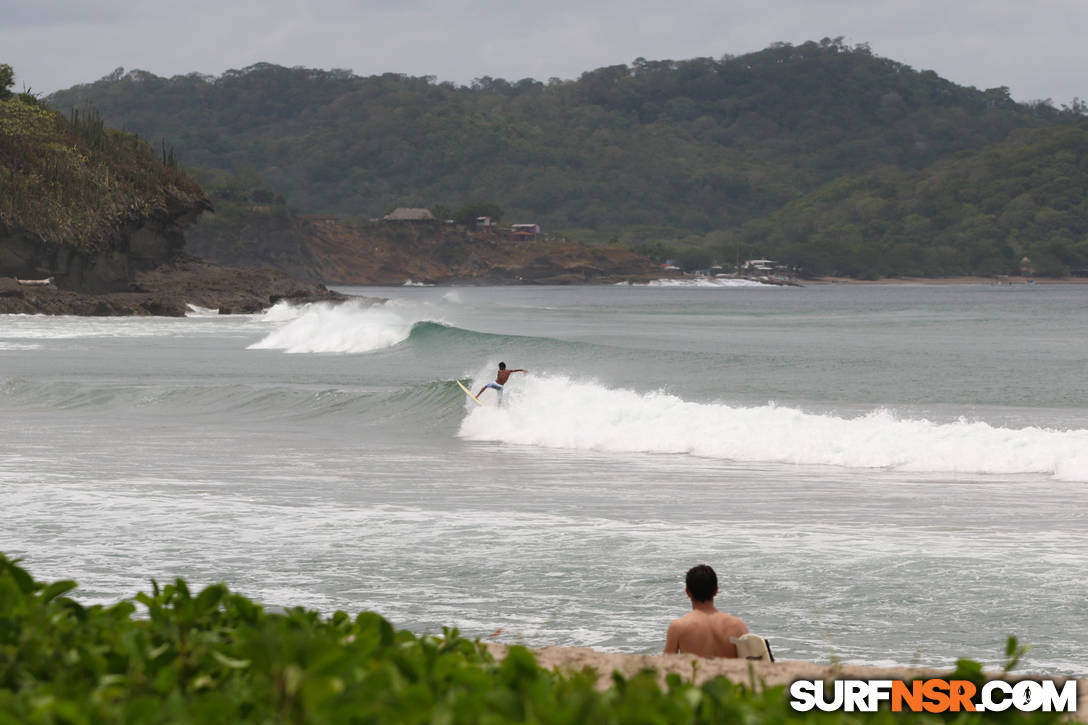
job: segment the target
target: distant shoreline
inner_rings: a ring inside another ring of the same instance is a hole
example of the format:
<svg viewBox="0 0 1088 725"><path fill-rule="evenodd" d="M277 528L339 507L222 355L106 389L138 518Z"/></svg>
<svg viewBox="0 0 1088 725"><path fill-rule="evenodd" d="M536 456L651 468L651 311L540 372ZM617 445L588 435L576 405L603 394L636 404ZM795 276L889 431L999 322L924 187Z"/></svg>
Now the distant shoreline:
<svg viewBox="0 0 1088 725"><path fill-rule="evenodd" d="M1000 286L1066 284L1088 284L1088 277L1037 278L1033 277L1006 277L1002 278L971 276L928 278L922 277L903 277L883 278L875 280L862 280L844 277L826 277L802 281L803 285L826 285L835 284L868 285L974 285Z"/></svg>
<svg viewBox="0 0 1088 725"><path fill-rule="evenodd" d="M576 279L520 281L500 280L485 276L456 278L439 282L416 282L409 279L406 283L383 282L355 282L329 281L324 284L334 287L443 287L534 286L612 286L617 285L675 287L726 287L730 285L716 283L736 280L772 286L786 286L797 287L843 285L882 286L944 286L965 285L996 286L1075 285L1088 284L1088 277L1037 278L1011 277L999 279L991 277L968 276L932 278L920 277L891 277L874 280L864 280L847 277L823 277L812 279L796 278L787 282L764 280L754 277L717 277L689 275L665 275L643 274L639 275L611 275L593 279ZM654 284L666 281L672 284Z"/></svg>

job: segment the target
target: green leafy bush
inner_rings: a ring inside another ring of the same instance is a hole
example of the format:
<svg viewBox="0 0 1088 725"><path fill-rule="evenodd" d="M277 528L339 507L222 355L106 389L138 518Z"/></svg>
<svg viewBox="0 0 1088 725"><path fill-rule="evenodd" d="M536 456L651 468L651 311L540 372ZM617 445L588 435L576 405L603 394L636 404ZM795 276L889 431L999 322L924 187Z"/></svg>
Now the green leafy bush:
<svg viewBox="0 0 1088 725"><path fill-rule="evenodd" d="M597 690L595 672L566 676L540 668L528 650L512 646L503 662L496 662L482 644L461 638L455 630L445 630L441 638L397 631L379 615L366 611L353 618L340 611L327 618L301 607L274 614L218 583L193 594L182 579L111 606L84 606L67 596L76 582L37 583L17 562L0 555L0 725L23 723L534 723L684 723L891 720L915 723L936 718L883 712L868 716L792 712L782 687L757 692L719 678L696 687L671 674L663 690L653 673L645 672L627 680L617 674L609 691ZM963 671L981 673L976 663L965 661ZM1003 713L985 716L1006 720L1022 716Z"/></svg>

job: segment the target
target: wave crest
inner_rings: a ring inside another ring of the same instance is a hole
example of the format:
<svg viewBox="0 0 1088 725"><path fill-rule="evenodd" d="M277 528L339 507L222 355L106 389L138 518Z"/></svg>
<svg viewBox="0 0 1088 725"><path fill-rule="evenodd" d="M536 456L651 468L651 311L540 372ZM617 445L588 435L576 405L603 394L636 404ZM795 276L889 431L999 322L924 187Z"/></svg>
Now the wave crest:
<svg viewBox="0 0 1088 725"><path fill-rule="evenodd" d="M262 321L275 323L281 325L247 349L277 349L289 353L363 353L388 348L401 343L409 337L415 324L428 318L423 312L389 305L373 305L359 301L350 301L340 304L312 303L296 307L280 303L264 313Z"/></svg>
<svg viewBox="0 0 1088 725"><path fill-rule="evenodd" d="M738 407L717 403L692 403L662 392L641 393L555 376L527 376L508 389L503 408L470 410L460 427L459 436L472 440L489 440L546 447L633 453L674 453L747 462L773 462L911 471L986 474L1042 473L1062 480L1088 481L1088 430L1055 430L1032 427L1018 429L962 420L944 424L921 419L902 419L890 410L878 410L853 418L805 412L795 408L775 406Z"/></svg>

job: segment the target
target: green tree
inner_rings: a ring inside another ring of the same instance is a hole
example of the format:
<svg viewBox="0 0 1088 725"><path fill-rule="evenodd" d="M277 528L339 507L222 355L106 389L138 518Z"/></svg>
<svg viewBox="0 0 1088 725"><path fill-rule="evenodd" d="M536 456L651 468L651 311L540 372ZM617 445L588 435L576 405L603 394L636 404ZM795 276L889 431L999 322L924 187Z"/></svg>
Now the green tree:
<svg viewBox="0 0 1088 725"><path fill-rule="evenodd" d="M10 98L12 94L10 89L14 84L14 72L12 67L8 64L0 64L0 100Z"/></svg>
<svg viewBox="0 0 1088 725"><path fill-rule="evenodd" d="M633 251L647 257L656 262L663 263L674 256L675 252L674 248L670 245L660 241L647 241L636 244L632 247Z"/></svg>
<svg viewBox="0 0 1088 725"><path fill-rule="evenodd" d="M681 267L684 271L691 271L704 270L710 268L713 263L713 255L710 250L700 247L696 247L683 250L679 252L676 258L677 265Z"/></svg>

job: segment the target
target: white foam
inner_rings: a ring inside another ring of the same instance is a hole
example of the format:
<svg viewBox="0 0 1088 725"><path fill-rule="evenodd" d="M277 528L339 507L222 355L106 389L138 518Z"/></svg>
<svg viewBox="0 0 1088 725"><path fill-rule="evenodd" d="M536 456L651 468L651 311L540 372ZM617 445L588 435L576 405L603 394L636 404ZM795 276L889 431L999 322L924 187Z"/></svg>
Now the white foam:
<svg viewBox="0 0 1088 725"><path fill-rule="evenodd" d="M218 308L213 309L211 308L207 308L192 304L187 304L188 311L185 316L188 317L199 317L218 316L219 312Z"/></svg>
<svg viewBox="0 0 1088 725"><path fill-rule="evenodd" d="M463 438L548 447L617 452L674 453L747 462L771 462L909 471L987 474L1041 473L1065 481L1088 481L1088 430L1060 430L1031 427L1016 429L963 420L950 423L900 418L891 410L878 410L856 417L840 417L773 405L741 407L717 403L693 403L662 392L641 393L555 376L527 375L506 389L503 408L470 410L458 433Z"/></svg>
<svg viewBox="0 0 1088 725"><path fill-rule="evenodd" d="M353 353L369 352L394 346L408 338L415 323L431 318L425 309L403 304L370 305L360 302L350 301L342 304L314 303L297 307L278 304L264 313L263 320L281 325L260 341L249 346L249 349L278 349L290 353L320 353L324 352Z"/></svg>
<svg viewBox="0 0 1088 725"><path fill-rule="evenodd" d="M28 315L4 316L5 325L0 331L0 339L64 340L81 338L134 337L147 337L177 333L178 327L174 318L149 317L95 317Z"/></svg>
<svg viewBox="0 0 1088 725"><path fill-rule="evenodd" d="M636 284L632 286L665 287L710 288L765 287L769 289L777 285L769 285L746 279L699 277L693 278L678 279L666 278L650 281L644 284Z"/></svg>
<svg viewBox="0 0 1088 725"><path fill-rule="evenodd" d="M285 322L297 319L313 306L309 304L297 306L282 300L260 313L258 317L259 321L264 322Z"/></svg>

